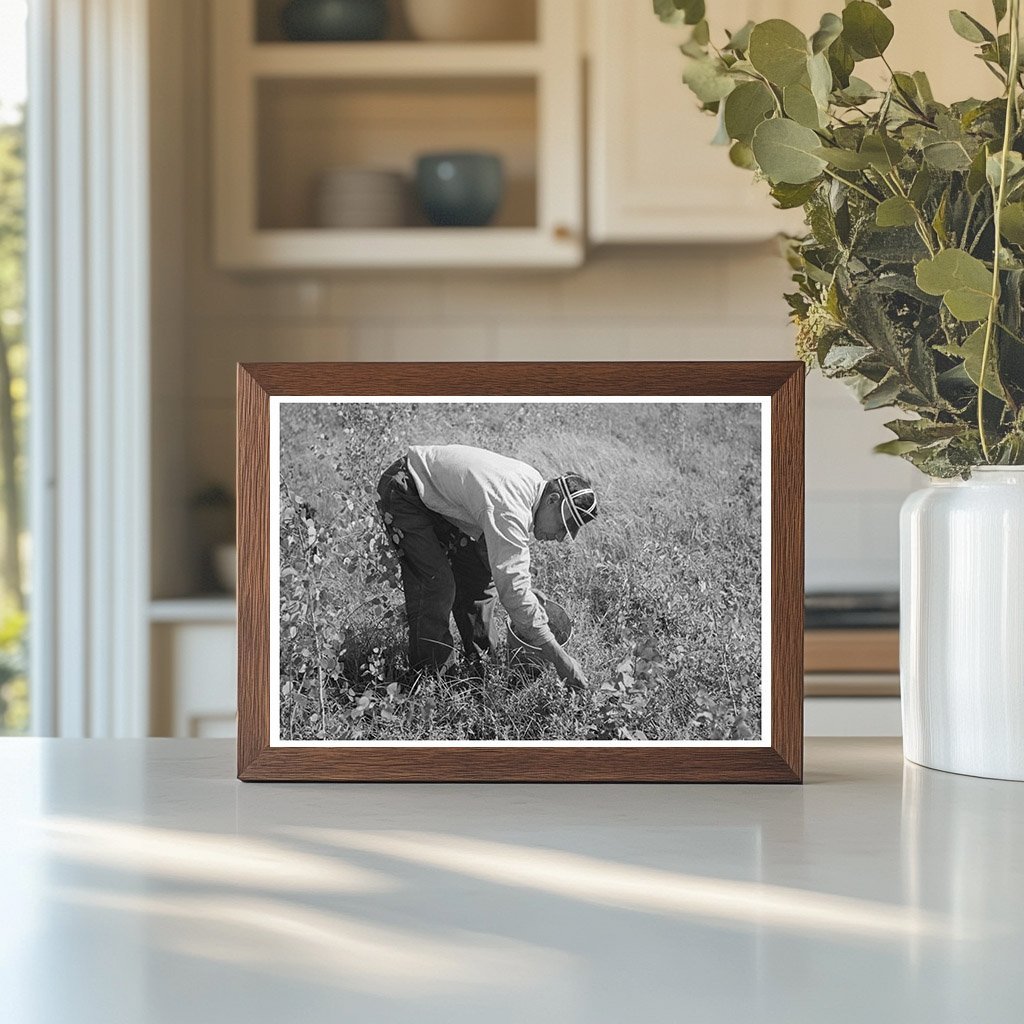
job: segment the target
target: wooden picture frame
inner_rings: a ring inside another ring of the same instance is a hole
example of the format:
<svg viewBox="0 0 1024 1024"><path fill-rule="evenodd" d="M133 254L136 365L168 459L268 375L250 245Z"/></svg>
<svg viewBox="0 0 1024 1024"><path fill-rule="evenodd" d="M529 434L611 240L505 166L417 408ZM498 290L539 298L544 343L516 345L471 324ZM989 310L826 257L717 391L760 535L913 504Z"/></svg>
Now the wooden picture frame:
<svg viewBox="0 0 1024 1024"><path fill-rule="evenodd" d="M237 373L238 619L238 778L244 781L687 782L802 782L803 730L804 366L788 362L488 363L299 363L239 364ZM761 524L768 524L769 537L761 536L762 567L770 561L770 572L761 573L762 656L771 688L763 698L768 732L751 743L666 743L657 741L598 745L585 741L568 744L462 743L445 745L428 742L283 745L272 741L271 662L272 590L271 537L271 405L303 396L319 401L413 401L422 396L448 396L453 401L508 401L508 395L528 401L721 403L760 400L764 438L771 438L767 453L762 442Z"/></svg>

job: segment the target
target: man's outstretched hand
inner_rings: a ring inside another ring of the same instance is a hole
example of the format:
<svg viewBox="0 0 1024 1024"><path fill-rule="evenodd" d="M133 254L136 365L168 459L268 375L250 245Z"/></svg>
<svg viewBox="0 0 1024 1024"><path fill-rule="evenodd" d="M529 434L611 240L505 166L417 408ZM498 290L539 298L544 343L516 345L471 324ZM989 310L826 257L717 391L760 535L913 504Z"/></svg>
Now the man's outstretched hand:
<svg viewBox="0 0 1024 1024"><path fill-rule="evenodd" d="M556 671L563 683L577 690L582 690L587 688L589 684L586 676L579 662L567 653L556 641L552 640L541 648L544 657L555 667Z"/></svg>

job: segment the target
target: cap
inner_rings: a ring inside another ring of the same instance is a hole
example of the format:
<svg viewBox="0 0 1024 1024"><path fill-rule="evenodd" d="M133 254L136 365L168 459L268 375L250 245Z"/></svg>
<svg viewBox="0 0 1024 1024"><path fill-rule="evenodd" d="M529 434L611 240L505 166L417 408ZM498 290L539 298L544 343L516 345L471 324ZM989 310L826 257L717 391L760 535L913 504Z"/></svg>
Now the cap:
<svg viewBox="0 0 1024 1024"><path fill-rule="evenodd" d="M562 521L569 537L574 538L582 526L596 519L598 512L598 505L595 491L585 479L573 473L555 478L555 482L562 499L560 506Z"/></svg>

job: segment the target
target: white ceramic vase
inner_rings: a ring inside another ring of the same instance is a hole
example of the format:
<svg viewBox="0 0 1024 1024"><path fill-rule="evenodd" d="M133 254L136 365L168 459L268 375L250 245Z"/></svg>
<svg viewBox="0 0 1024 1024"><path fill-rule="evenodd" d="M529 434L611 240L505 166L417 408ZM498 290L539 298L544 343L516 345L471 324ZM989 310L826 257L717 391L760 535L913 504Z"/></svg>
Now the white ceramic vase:
<svg viewBox="0 0 1024 1024"><path fill-rule="evenodd" d="M979 467L969 480L936 480L908 497L901 512L901 602L900 655L904 754L910 760L924 766L962 774L1024 781L1024 467Z"/></svg>

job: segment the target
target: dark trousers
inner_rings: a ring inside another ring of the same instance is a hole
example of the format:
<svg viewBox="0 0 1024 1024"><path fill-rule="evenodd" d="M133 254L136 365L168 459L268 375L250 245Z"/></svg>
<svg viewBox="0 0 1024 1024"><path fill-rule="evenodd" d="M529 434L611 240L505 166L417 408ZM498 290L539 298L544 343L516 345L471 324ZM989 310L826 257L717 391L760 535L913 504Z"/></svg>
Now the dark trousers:
<svg viewBox="0 0 1024 1024"><path fill-rule="evenodd" d="M450 620L453 615L467 656L476 660L493 650L495 635L494 613L497 599L483 536L476 542L424 505L408 470L407 459L401 458L385 471L378 484L378 506L387 535L399 555L408 626L410 666L415 669L445 669L456 660Z"/></svg>

